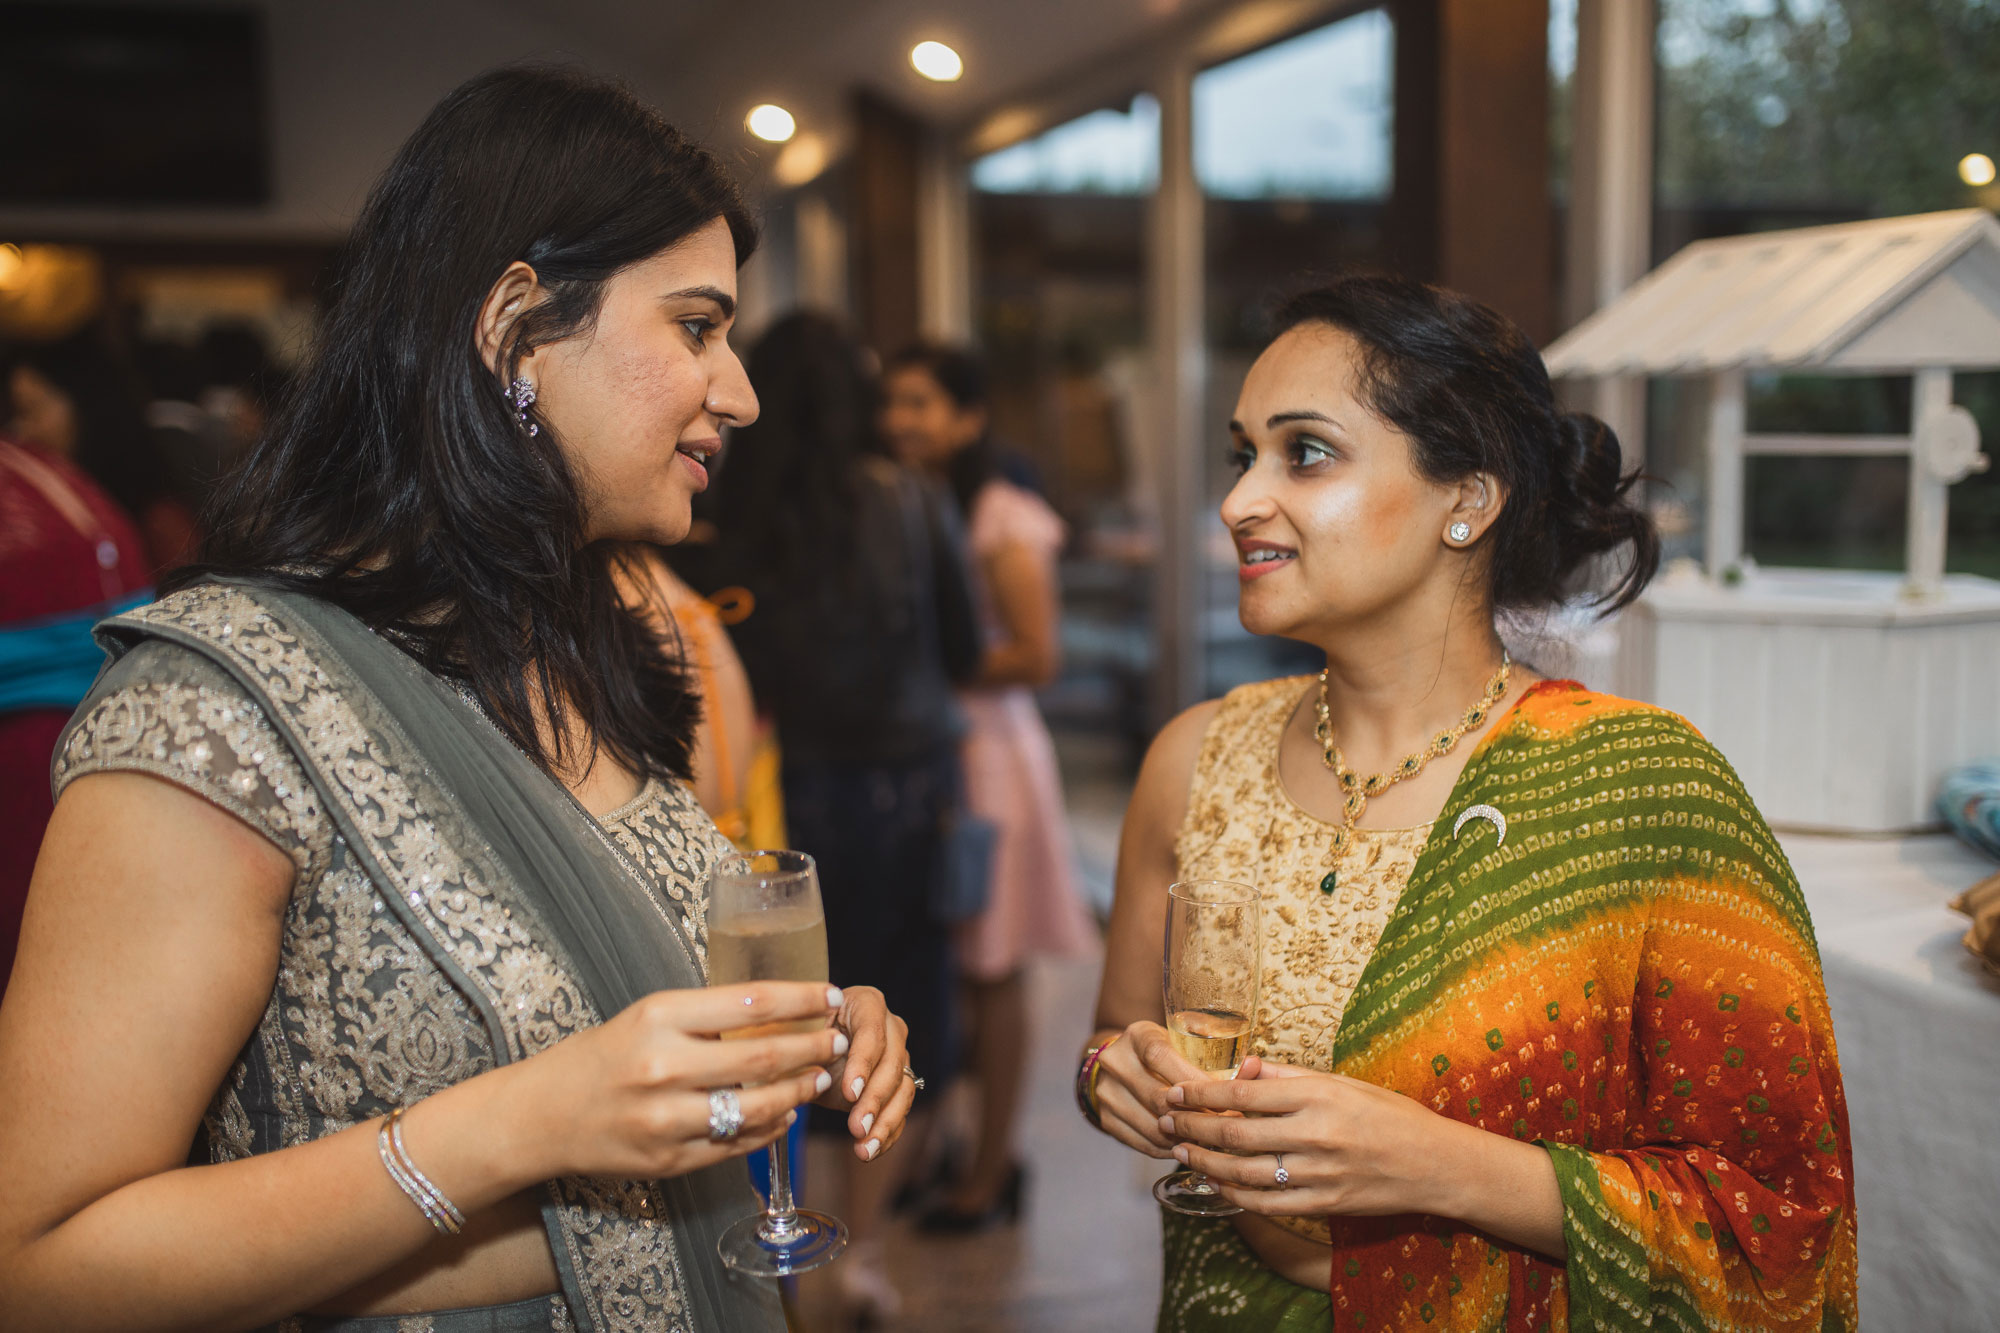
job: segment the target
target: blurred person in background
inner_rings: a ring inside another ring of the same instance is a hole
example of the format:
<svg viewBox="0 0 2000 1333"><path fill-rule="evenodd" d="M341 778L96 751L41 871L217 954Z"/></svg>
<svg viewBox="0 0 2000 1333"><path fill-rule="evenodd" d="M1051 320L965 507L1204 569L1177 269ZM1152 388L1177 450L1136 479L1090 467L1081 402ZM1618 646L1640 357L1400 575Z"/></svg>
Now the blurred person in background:
<svg viewBox="0 0 2000 1333"><path fill-rule="evenodd" d="M104 656L90 632L96 621L149 599L151 581L143 545L129 518L74 462L58 453L0 435L0 994L4 994L37 853L54 807L47 775L51 758L69 716L89 691Z"/></svg>
<svg viewBox="0 0 2000 1333"><path fill-rule="evenodd" d="M636 613L649 616L667 640L678 643L701 696L702 712L694 743L692 785L698 800L726 837L743 850L789 847L778 780L777 750L770 732L758 715L748 675L724 624L724 609L698 593L675 572L659 550L650 547L620 568L621 585Z"/></svg>
<svg viewBox="0 0 2000 1333"><path fill-rule="evenodd" d="M310 1328L316 1333L521 1333L582 1327L774 1333L785 1327L773 1284L732 1280L716 1251L721 1230L758 1210L742 1161L814 1099L847 1113L853 1152L872 1161L894 1144L916 1094L898 1021L873 988L800 980L706 985L708 872L731 848L688 790L698 697L670 644L628 604L613 567L640 545L679 542L727 425L752 422L758 404L727 337L754 227L723 165L617 86L579 72L531 65L487 73L447 95L403 146L363 207L319 350L256 452L223 494L201 567L181 572L163 599L98 626L113 661L73 717L52 768L57 802L30 891L15 973L0 1012L0 1324L29 1329Z"/></svg>
<svg viewBox="0 0 2000 1333"><path fill-rule="evenodd" d="M87 473L132 517L141 533L153 579L191 557L197 541L196 509L178 488L167 459L150 429L135 379L86 332L52 344L17 344L5 357L11 431L16 438L70 460Z"/></svg>
<svg viewBox="0 0 2000 1333"><path fill-rule="evenodd" d="M733 632L760 703L773 714L783 754L785 813L796 846L817 858L826 902L832 978L870 976L909 1023L910 1060L941 1084L953 1068L955 1000L950 935L940 915L949 825L961 802L961 718L952 685L971 679L980 663L980 641L958 522L939 490L882 455L876 433L877 390L861 347L831 318L803 312L780 321L763 336L748 360L762 415L735 434L714 494L715 541L696 585L734 585L755 603ZM893 1318L901 1303L884 1270L880 1226L887 1200L900 1181L890 1170L851 1169L840 1211L856 1243L835 1274L852 1314Z"/></svg>
<svg viewBox="0 0 2000 1333"><path fill-rule="evenodd" d="M961 695L970 728L963 748L969 811L997 826L985 909L957 931L957 952L970 997L971 1061L980 1089L978 1136L970 1165L923 1220L926 1229L947 1233L973 1230L1019 1217L1026 1177L1013 1143L1028 1058L1029 1019L1023 966L1035 955L1082 956L1094 950L1098 936L1078 889L1056 753L1031 691L1053 681L1059 668L1060 608L1056 560L1066 537L1063 522L1042 498L1000 474L1000 448L992 435L984 365L969 350L919 344L895 356L885 371L883 430L898 459L945 481L966 519L987 646L978 674Z"/></svg>

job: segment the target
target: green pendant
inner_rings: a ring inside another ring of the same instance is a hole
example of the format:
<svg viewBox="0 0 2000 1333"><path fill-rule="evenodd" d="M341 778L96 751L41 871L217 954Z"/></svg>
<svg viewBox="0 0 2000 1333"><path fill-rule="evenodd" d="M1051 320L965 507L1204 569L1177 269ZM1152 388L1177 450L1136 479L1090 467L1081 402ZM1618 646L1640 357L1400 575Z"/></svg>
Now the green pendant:
<svg viewBox="0 0 2000 1333"><path fill-rule="evenodd" d="M1329 871L1321 880L1319 886L1321 892L1326 895L1330 895L1335 892L1337 885L1337 872Z"/></svg>

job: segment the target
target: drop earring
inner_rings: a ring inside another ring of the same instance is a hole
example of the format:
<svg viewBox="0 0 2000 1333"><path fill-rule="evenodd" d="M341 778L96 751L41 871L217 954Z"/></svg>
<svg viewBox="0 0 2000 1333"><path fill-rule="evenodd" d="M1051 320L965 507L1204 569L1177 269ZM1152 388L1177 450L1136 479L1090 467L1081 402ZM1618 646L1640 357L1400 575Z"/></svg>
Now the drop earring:
<svg viewBox="0 0 2000 1333"><path fill-rule="evenodd" d="M503 396L515 412L518 423L531 438L539 434L539 426L528 419L528 411L537 400L535 385L524 376L513 380Z"/></svg>
<svg viewBox="0 0 2000 1333"><path fill-rule="evenodd" d="M1454 544L1462 544L1469 540L1472 535L1472 529L1468 522L1460 521L1452 523L1447 531L1447 537Z"/></svg>

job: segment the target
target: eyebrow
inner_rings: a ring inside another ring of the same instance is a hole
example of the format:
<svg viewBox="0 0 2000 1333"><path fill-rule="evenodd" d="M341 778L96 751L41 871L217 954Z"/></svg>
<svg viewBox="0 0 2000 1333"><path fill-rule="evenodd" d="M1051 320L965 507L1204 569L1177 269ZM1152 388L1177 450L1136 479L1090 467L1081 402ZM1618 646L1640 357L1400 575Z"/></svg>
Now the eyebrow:
<svg viewBox="0 0 2000 1333"><path fill-rule="evenodd" d="M719 307L725 319L733 319L736 312L736 300L727 293L716 287L703 285L667 293L661 297L662 303L682 299L705 299L711 301Z"/></svg>
<svg viewBox="0 0 2000 1333"><path fill-rule="evenodd" d="M1299 410L1274 414L1266 420L1266 429L1274 429L1280 426L1300 421L1311 421L1340 429L1340 423L1320 412L1309 410ZM1228 424L1229 431L1234 435L1247 438L1248 432L1239 420L1232 419Z"/></svg>

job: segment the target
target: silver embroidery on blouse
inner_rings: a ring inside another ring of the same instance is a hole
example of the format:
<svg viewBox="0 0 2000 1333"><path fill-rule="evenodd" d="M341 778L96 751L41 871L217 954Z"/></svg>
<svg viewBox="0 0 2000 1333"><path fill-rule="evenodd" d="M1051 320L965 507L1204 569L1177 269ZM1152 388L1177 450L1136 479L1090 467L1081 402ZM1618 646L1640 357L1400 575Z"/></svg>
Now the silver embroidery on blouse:
<svg viewBox="0 0 2000 1333"><path fill-rule="evenodd" d="M128 676L73 727L53 772L57 790L89 771L138 770L173 781L238 816L287 853L297 869L271 1005L204 1119L212 1160L223 1161L319 1138L474 1076L496 1064L481 1006L497 1016L510 1058L522 1058L601 1020L557 954L533 937L479 867L484 847L458 829L456 810L414 756L390 753L392 738L366 720L294 635L240 589L210 585L190 589L118 619L143 630L178 632L227 654L286 715L347 818L362 831L388 883L377 883L343 837L287 742L237 680L191 649L153 639L140 644L114 669ZM549 1183L563 1246L589 1300L564 1323L605 1333L686 1329L686 1274L658 1186L645 1182L566 1179ZM639 868L705 968L705 886L708 870L726 844L683 784L654 783L604 823L616 846ZM405 923L406 913L476 988L468 995L432 960Z"/></svg>

